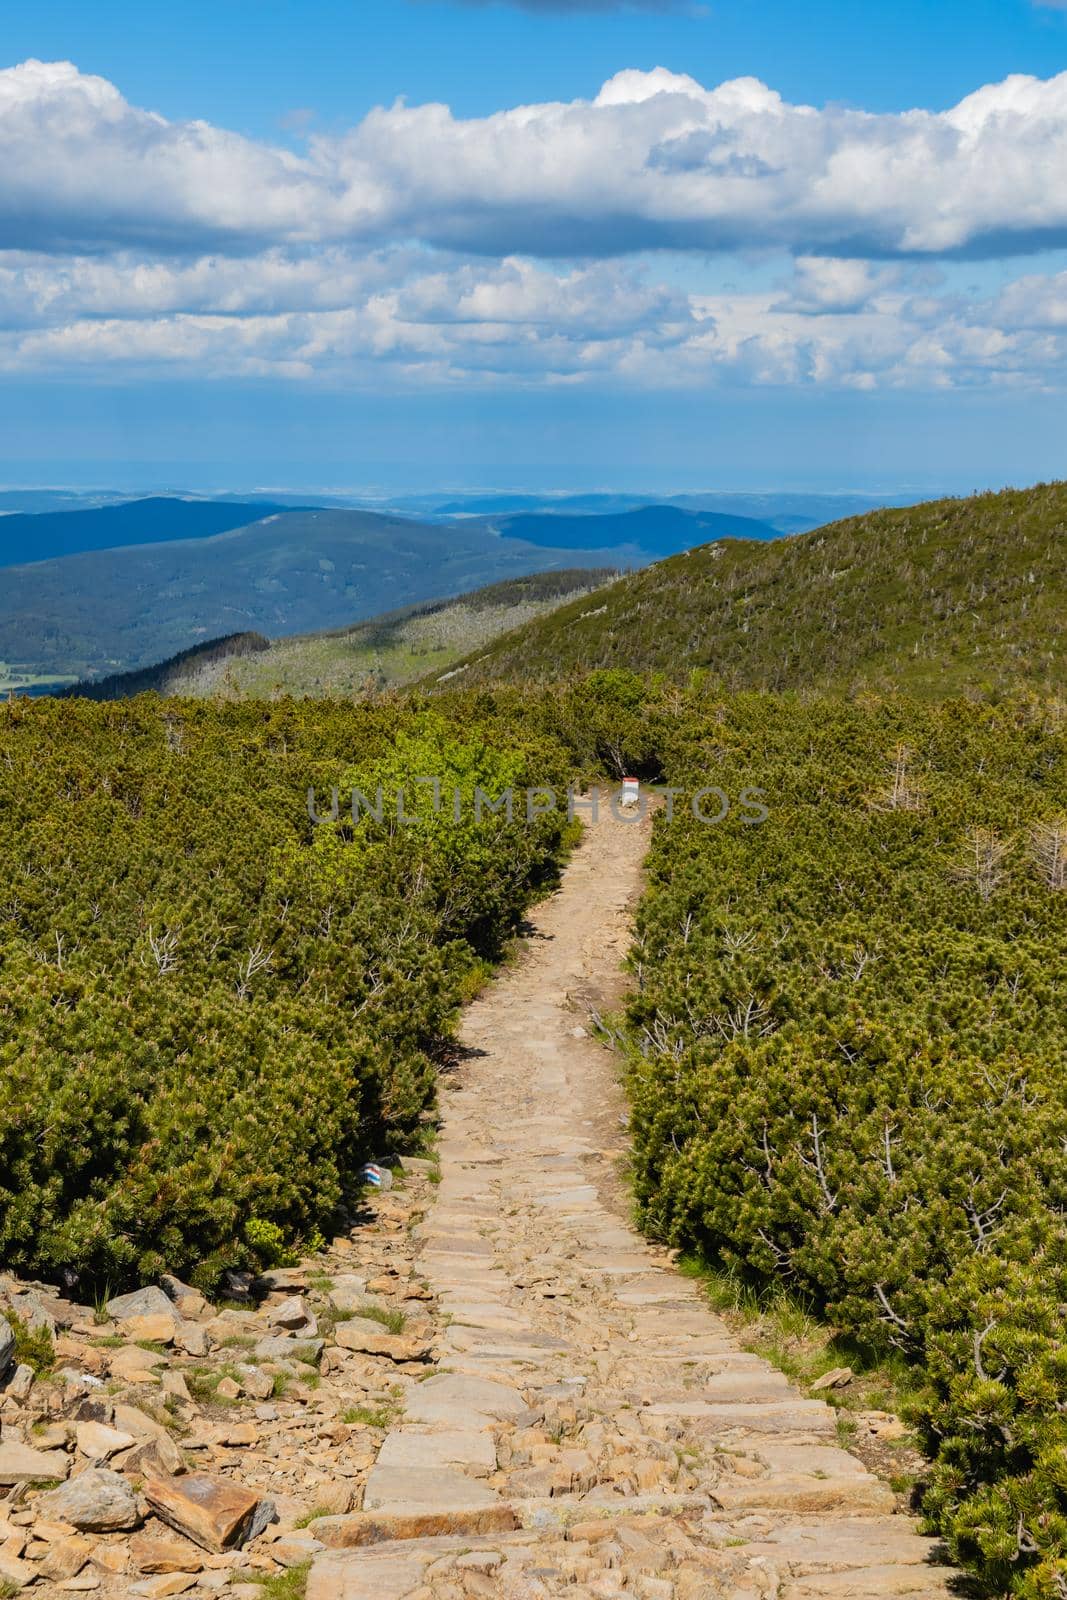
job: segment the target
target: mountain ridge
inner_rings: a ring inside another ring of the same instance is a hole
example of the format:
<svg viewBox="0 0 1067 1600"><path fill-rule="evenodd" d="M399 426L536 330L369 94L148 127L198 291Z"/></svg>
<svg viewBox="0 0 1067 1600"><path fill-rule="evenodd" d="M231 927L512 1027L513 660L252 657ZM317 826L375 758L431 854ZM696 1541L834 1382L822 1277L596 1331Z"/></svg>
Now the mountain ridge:
<svg viewBox="0 0 1067 1600"><path fill-rule="evenodd" d="M725 691L752 689L910 689L917 693L1000 692L1017 685L1058 693L1067 688L1067 483L1055 483L872 513L776 542L726 541L705 545L624 577L604 591L596 616L573 603L502 638L452 668L450 685L461 672L464 684L517 680L551 681L563 675L618 667L683 679L696 669L719 681Z"/></svg>

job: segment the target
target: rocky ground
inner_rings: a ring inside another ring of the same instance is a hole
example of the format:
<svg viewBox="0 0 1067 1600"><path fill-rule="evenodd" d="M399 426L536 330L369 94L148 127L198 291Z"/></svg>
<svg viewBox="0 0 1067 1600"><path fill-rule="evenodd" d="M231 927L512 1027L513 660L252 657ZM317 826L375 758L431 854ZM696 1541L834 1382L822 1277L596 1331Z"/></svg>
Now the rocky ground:
<svg viewBox="0 0 1067 1600"><path fill-rule="evenodd" d="M314 1515L343 1514L361 1502L365 1481L404 1396L431 1367L437 1334L428 1291L415 1265L410 1225L425 1211L431 1191L423 1161L396 1171L397 1188L370 1196L365 1220L313 1261L228 1285L231 1298L216 1306L173 1278L97 1309L69 1302L47 1286L0 1279L0 1309L13 1310L22 1329L50 1334L55 1365L43 1379L17 1360L5 1320L0 1324L0 1459L0 1594L31 1585L33 1596L76 1593L157 1597L189 1593L263 1597L253 1580L301 1565L318 1547L304 1527Z"/></svg>
<svg viewBox="0 0 1067 1600"><path fill-rule="evenodd" d="M425 1163L407 1163L393 1191L374 1195L368 1218L318 1259L234 1288L248 1299L215 1307L173 1281L104 1307L104 1320L39 1288L7 1285L7 1300L29 1324L55 1323L57 1367L45 1383L17 1365L0 1397L0 1575L34 1594L262 1596L254 1581L289 1572L283 1593L313 1600L532 1600L563 1595L611 1600L803 1600L946 1595L952 1580L884 1483L839 1444L836 1412L820 1399L801 1397L769 1363L745 1351L663 1252L641 1240L626 1222L614 1173L623 1136L610 1056L587 1036L589 1009L612 1003L645 841L642 825L601 820L570 867L561 892L539 909L523 954L466 1013L463 1060L442 1087L441 1177Z"/></svg>

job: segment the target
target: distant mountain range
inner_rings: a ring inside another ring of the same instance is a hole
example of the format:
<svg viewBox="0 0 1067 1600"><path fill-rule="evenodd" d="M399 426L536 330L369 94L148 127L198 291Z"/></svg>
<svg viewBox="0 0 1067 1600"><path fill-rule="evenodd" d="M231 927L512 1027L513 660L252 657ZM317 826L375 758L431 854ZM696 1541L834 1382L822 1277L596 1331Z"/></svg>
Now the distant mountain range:
<svg viewBox="0 0 1067 1600"><path fill-rule="evenodd" d="M0 552L21 558L4 568L0 594L0 687L35 687L135 670L220 635L255 632L273 637L338 628L385 612L461 593L518 575L570 568L638 569L669 553L722 537L774 539L777 530L755 519L669 507L646 507L608 515L537 512L425 522L411 516L332 508L294 509L282 502L199 501L158 497L116 505L0 518ZM45 550L73 552L41 558Z"/></svg>
<svg viewBox="0 0 1067 1600"><path fill-rule="evenodd" d="M594 514L557 511L522 512L485 518L482 525L506 538L517 539L542 548L568 547L574 550L637 549L645 559L660 559L711 541L726 538L765 540L782 536L772 525L749 517L681 508L673 505L653 505L625 511Z"/></svg>
<svg viewBox="0 0 1067 1600"><path fill-rule="evenodd" d="M485 516L510 516L526 512L538 512L558 516L602 516L638 510L652 505L757 520L782 533L803 532L846 517L863 514L886 505L907 505L915 502L915 495L878 496L854 493L708 492L669 496L595 493L550 495L504 493L458 496L443 500L430 496L402 497L389 502L390 508L428 517Z"/></svg>
<svg viewBox="0 0 1067 1600"><path fill-rule="evenodd" d="M151 498L93 508L27 510L0 517L0 567L59 558L81 553L178 540L210 537L243 526L277 512L291 510L287 505L265 501L202 501L165 497Z"/></svg>

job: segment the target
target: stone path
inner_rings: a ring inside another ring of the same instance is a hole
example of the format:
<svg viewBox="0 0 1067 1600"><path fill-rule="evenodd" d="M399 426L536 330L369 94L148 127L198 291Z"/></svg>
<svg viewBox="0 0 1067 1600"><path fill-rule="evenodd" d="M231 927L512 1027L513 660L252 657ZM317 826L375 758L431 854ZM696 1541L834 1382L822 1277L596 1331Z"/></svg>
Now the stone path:
<svg viewBox="0 0 1067 1600"><path fill-rule="evenodd" d="M661 1250L644 1242L628 1225L612 1174L622 1135L610 1056L583 1032L590 1006L613 1001L645 844L644 825L604 819L590 831L558 894L539 909L522 954L467 1011L463 1032L467 1058L443 1091L442 1178L432 1209L416 1230L421 1252L415 1263L447 1319L436 1340L433 1374L407 1386L405 1413L388 1435L365 1484L362 1511L316 1520L307 1600L463 1600L470 1595L526 1600L559 1595L646 1600L803 1600L945 1595L952 1575L932 1562L932 1547L894 1507L893 1493L838 1444L832 1407L800 1396L775 1368L745 1352Z"/></svg>

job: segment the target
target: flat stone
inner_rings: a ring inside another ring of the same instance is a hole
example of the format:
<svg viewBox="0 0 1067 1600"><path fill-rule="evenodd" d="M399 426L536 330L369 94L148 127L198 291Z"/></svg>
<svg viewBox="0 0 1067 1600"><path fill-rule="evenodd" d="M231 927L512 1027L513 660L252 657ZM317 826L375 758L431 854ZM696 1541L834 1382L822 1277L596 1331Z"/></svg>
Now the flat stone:
<svg viewBox="0 0 1067 1600"><path fill-rule="evenodd" d="M823 1402L794 1399L751 1403L739 1402L710 1403L695 1399L656 1403L646 1408L650 1415L689 1420L696 1432L721 1431L743 1428L757 1434L786 1433L833 1433L836 1426L834 1414Z"/></svg>
<svg viewBox="0 0 1067 1600"><path fill-rule="evenodd" d="M7 1485L43 1480L66 1479L70 1469L70 1459L64 1451L58 1450L43 1451L34 1449L13 1440L0 1440L0 1484Z"/></svg>
<svg viewBox="0 0 1067 1600"><path fill-rule="evenodd" d="M866 1600L879 1600L883 1597L918 1596L925 1600L959 1591L949 1585L952 1575L948 1569L919 1571L915 1566L871 1566L865 1568L788 1582L778 1591L782 1600L820 1600L824 1597L840 1596L842 1600L853 1600L856 1596Z"/></svg>
<svg viewBox="0 0 1067 1600"><path fill-rule="evenodd" d="M253 1350L257 1361L300 1360L310 1365L316 1365L321 1358L324 1347L324 1340L317 1338L308 1339L292 1338L281 1335L276 1335L260 1339Z"/></svg>
<svg viewBox="0 0 1067 1600"><path fill-rule="evenodd" d="M305 1533L294 1533L275 1540L270 1547L271 1558L285 1567L292 1567L300 1565L325 1548L317 1539Z"/></svg>
<svg viewBox="0 0 1067 1600"><path fill-rule="evenodd" d="M380 1555L369 1549L356 1555L333 1550L313 1561L306 1592L306 1600L401 1600L419 1586L423 1573L436 1553L413 1550L390 1551Z"/></svg>
<svg viewBox="0 0 1067 1600"><path fill-rule="evenodd" d="M24 1561L0 1549L0 1580L5 1580L19 1590L32 1583L39 1574L37 1564Z"/></svg>
<svg viewBox="0 0 1067 1600"><path fill-rule="evenodd" d="M43 1576L57 1581L68 1580L77 1576L89 1561L93 1548L93 1542L82 1535L74 1534L60 1539L52 1544L40 1564L40 1571Z"/></svg>
<svg viewBox="0 0 1067 1600"><path fill-rule="evenodd" d="M164 1291L157 1286L148 1286L131 1293L112 1298L106 1304L107 1314L117 1323L130 1318L155 1315L166 1316L172 1321L181 1320L174 1304Z"/></svg>
<svg viewBox="0 0 1067 1600"><path fill-rule="evenodd" d="M134 1344L109 1352L108 1366L113 1377L131 1380L152 1378L157 1368L164 1364L166 1358L159 1353L143 1349Z"/></svg>
<svg viewBox="0 0 1067 1600"><path fill-rule="evenodd" d="M378 1468L410 1469L422 1467L432 1468L458 1466L481 1473L496 1471L497 1455L495 1444L489 1432L454 1429L437 1432L427 1432L399 1427L388 1434L377 1457Z"/></svg>
<svg viewBox="0 0 1067 1600"><path fill-rule="evenodd" d="M183 1477L169 1480L147 1480L144 1489L145 1498L156 1516L206 1550L218 1554L243 1542L261 1497L228 1480L203 1474L190 1474Z"/></svg>
<svg viewBox="0 0 1067 1600"><path fill-rule="evenodd" d="M168 1345L173 1343L178 1325L175 1320L173 1306L168 1313L139 1315L122 1319L120 1326L123 1335L133 1341L149 1341Z"/></svg>
<svg viewBox="0 0 1067 1600"><path fill-rule="evenodd" d="M181 1594L197 1584L198 1578L196 1573L174 1573L144 1580L131 1586L128 1592L139 1600L164 1600L168 1597Z"/></svg>
<svg viewBox="0 0 1067 1600"><path fill-rule="evenodd" d="M337 1310L343 1313L359 1313L368 1307L383 1310L388 1307L385 1299L368 1291L365 1279L355 1279L351 1284L338 1281L328 1295L329 1303Z"/></svg>
<svg viewBox="0 0 1067 1600"><path fill-rule="evenodd" d="M175 1329L175 1345L182 1352L193 1357L202 1357L208 1354L210 1347L210 1340L206 1328L194 1322L184 1322Z"/></svg>
<svg viewBox="0 0 1067 1600"><path fill-rule="evenodd" d="M500 1505L500 1497L494 1490L456 1470L443 1467L382 1465L379 1461L371 1470L364 1489L363 1506L364 1511L388 1511L394 1514L405 1515L424 1511L443 1512L477 1512Z"/></svg>
<svg viewBox="0 0 1067 1600"><path fill-rule="evenodd" d="M114 1426L138 1439L164 1437L170 1438L167 1428L161 1423L137 1406L119 1402L114 1405L110 1420Z"/></svg>
<svg viewBox="0 0 1067 1600"><path fill-rule="evenodd" d="M115 1469L134 1477L165 1477L182 1473L186 1470L184 1458L176 1443L167 1434L141 1440L130 1449L113 1458L112 1463Z"/></svg>
<svg viewBox="0 0 1067 1600"><path fill-rule="evenodd" d="M265 1271L254 1280L253 1287L255 1291L262 1294L277 1292L300 1294L307 1290L310 1282L310 1268L306 1266L272 1268Z"/></svg>
<svg viewBox="0 0 1067 1600"><path fill-rule="evenodd" d="M471 1537L512 1531L519 1526L518 1517L510 1505L500 1503L477 1509L394 1511L363 1511L341 1516L319 1518L310 1524L309 1532L330 1550L352 1549L394 1541L404 1541L458 1534Z"/></svg>
<svg viewBox="0 0 1067 1600"><path fill-rule="evenodd" d="M448 1425L462 1429L471 1425L473 1419L482 1419L484 1427L494 1420L503 1420L521 1415L528 1409L526 1400L517 1389L487 1379L447 1373L438 1375L414 1386L406 1401L407 1421Z"/></svg>
<svg viewBox="0 0 1067 1600"><path fill-rule="evenodd" d="M253 1447L259 1442L259 1431L255 1424L250 1422L239 1422L223 1426L220 1431L219 1442L225 1446L238 1448Z"/></svg>
<svg viewBox="0 0 1067 1600"><path fill-rule="evenodd" d="M188 1540L142 1532L135 1535L130 1542L130 1554L139 1571L151 1575L179 1572L200 1572L205 1564L199 1552Z"/></svg>
<svg viewBox="0 0 1067 1600"><path fill-rule="evenodd" d="M336 1343L340 1348L353 1352L383 1356L397 1362L424 1360L431 1349L429 1342L416 1336L392 1333L375 1321L357 1316L337 1324L334 1334Z"/></svg>
<svg viewBox="0 0 1067 1600"><path fill-rule="evenodd" d="M845 1366L832 1369L821 1376L810 1385L812 1392L817 1392L844 1387L851 1383L854 1377L853 1368Z"/></svg>
<svg viewBox="0 0 1067 1600"><path fill-rule="evenodd" d="M889 1486L868 1475L822 1479L816 1477L776 1472L763 1479L720 1481L714 1487L714 1499L724 1511L767 1510L797 1514L834 1511L889 1512L895 1507L895 1498Z"/></svg>
<svg viewBox="0 0 1067 1600"><path fill-rule="evenodd" d="M68 1523L80 1531L108 1532L136 1528L142 1520L134 1492L127 1480L116 1472L107 1469L89 1468L60 1487L41 1495L35 1505L39 1513L59 1521Z"/></svg>
<svg viewBox="0 0 1067 1600"><path fill-rule="evenodd" d="M90 1421L77 1424L76 1432L76 1442L79 1453L93 1460L104 1461L137 1443L132 1435L96 1422Z"/></svg>
<svg viewBox="0 0 1067 1600"><path fill-rule="evenodd" d="M908 1520L897 1516L881 1517L847 1517L829 1524L824 1517L808 1523L791 1521L766 1533L746 1547L746 1556L788 1563L789 1572L795 1577L826 1573L868 1565L872 1551L877 1550L883 1564L927 1566L933 1559L937 1548L936 1541L919 1535Z"/></svg>

